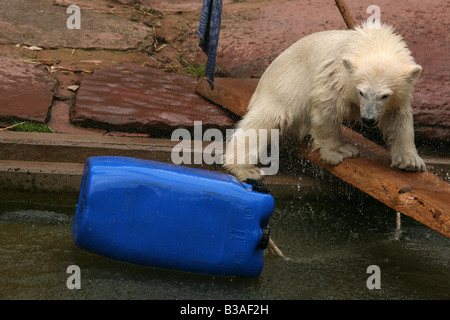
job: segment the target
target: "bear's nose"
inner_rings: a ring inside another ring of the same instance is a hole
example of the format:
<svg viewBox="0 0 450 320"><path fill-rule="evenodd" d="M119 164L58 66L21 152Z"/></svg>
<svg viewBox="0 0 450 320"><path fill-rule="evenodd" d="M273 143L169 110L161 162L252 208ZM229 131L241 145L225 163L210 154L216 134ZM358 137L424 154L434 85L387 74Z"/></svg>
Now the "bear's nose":
<svg viewBox="0 0 450 320"><path fill-rule="evenodd" d="M373 127L377 124L377 120L374 118L367 118L363 117L362 120L363 124L369 127Z"/></svg>

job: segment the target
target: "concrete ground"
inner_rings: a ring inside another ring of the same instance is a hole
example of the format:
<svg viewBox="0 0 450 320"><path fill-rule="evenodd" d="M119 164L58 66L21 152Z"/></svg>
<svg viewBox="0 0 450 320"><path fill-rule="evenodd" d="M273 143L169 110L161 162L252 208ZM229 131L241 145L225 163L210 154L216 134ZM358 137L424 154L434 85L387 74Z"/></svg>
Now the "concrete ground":
<svg viewBox="0 0 450 320"><path fill-rule="evenodd" d="M9 126L14 119L32 120L45 123L54 130L58 141L68 139L73 146L98 137L116 139L113 144L120 150L131 143L120 138L139 139L137 144L149 143L151 151L155 143L164 149L171 146L170 135L174 128L181 127L193 130L193 120L200 120L210 127L231 128L237 120L236 116L194 94L195 76L206 60L198 45L198 38L195 32L198 26L202 0L177 1L135 0L6 0L0 2L0 128ZM222 24L217 62L222 76L242 78L259 77L274 58L299 38L316 31L346 28L343 20L333 1L318 0L314 1L261 0L235 1L224 1ZM423 66L424 72L417 84L414 99L415 126L419 149L431 155L438 153L447 160L450 134L449 79L448 3L437 0L398 2L378 0L376 4L381 8L381 21L393 24L407 42L417 62ZM54 161L49 156L45 161L35 156L39 145L53 144L53 138L34 138L34 152L20 153L18 145L27 145L29 134L19 134L12 143L8 132L0 131L0 141L3 149L1 161L26 161L22 168L34 161L54 163L75 163L80 174L79 164L85 159ZM347 5L355 20L362 21L371 16L366 10L370 2L359 0L346 0ZM67 23L73 13L66 11L71 4L81 8L81 29L68 29ZM14 164L2 162L2 170L14 173ZM17 152L16 156L8 158L7 154ZM56 153L55 149L43 149L47 152Z"/></svg>

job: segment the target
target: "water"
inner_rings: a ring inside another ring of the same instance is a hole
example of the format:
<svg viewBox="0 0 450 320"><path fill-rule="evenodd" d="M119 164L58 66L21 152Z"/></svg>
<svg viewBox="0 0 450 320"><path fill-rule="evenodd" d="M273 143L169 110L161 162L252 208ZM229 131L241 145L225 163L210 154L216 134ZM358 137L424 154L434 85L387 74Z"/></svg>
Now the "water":
<svg viewBox="0 0 450 320"><path fill-rule="evenodd" d="M71 236L71 230L78 194L63 195L26 193L22 194L4 193L0 194L0 299L291 299L450 299L450 240L438 233L405 216L401 216L401 230L396 230L396 212L373 199L357 191L341 185L332 185L327 187L296 188L289 194L275 194L276 208L270 223L272 238L289 260L265 254L263 271L260 277L253 279L201 275L143 267L112 260L83 251L74 246ZM68 276L67 268L71 265L78 265L81 271L81 290L67 288ZM365 273L370 265L376 265L380 268L381 289L368 289L366 283L371 274Z"/></svg>

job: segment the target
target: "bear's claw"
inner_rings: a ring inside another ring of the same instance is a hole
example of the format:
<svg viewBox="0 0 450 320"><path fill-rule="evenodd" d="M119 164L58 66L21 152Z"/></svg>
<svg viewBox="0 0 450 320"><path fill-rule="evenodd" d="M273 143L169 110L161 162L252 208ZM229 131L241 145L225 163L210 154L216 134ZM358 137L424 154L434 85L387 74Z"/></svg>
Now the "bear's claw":
<svg viewBox="0 0 450 320"><path fill-rule="evenodd" d="M392 159L391 167L396 167L403 170L417 172L427 171L426 165L424 161L417 155L407 153L402 155L394 156Z"/></svg>

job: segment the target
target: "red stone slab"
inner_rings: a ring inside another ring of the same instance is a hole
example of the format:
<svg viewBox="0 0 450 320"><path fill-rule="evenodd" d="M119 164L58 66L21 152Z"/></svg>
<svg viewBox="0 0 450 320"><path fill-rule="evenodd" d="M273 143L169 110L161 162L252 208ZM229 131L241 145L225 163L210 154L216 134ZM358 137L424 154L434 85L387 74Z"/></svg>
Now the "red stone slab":
<svg viewBox="0 0 450 320"><path fill-rule="evenodd" d="M173 131L178 128L193 129L194 121L201 121L203 130L210 128L216 128L220 130L233 127L237 118L230 112L207 101L195 93L196 80L188 76L166 72L148 67L128 66L118 66L116 67L106 67L96 71L82 80L71 116L71 121L76 124L86 126L95 126L110 130L140 132L148 133L154 137L170 137Z"/></svg>
<svg viewBox="0 0 450 320"><path fill-rule="evenodd" d="M137 23L116 15L103 13L91 6L88 2L79 3L80 13L80 29L71 29L67 27L68 19L70 25L73 12L67 14L67 6L74 4L70 1L54 2L46 0L1 0L0 5L0 43L5 43L33 45L45 48L58 48L65 47L69 48L127 50L136 48L139 44L152 36L152 29L142 24Z"/></svg>
<svg viewBox="0 0 450 320"><path fill-rule="evenodd" d="M0 52L0 120L8 120L12 118L31 120L41 122L45 122L53 97L53 90L56 84L56 80L45 71L35 67L36 65L24 62L25 58L10 53Z"/></svg>

